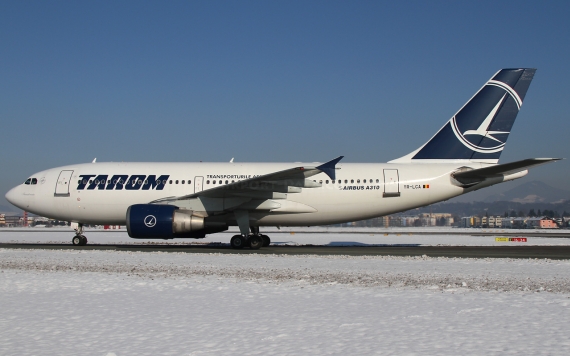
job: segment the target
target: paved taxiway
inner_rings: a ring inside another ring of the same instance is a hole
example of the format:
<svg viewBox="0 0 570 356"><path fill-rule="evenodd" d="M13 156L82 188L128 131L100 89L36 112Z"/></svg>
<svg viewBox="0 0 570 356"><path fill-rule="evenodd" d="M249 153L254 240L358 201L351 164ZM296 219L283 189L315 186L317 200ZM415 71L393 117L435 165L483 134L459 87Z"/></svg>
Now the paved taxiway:
<svg viewBox="0 0 570 356"><path fill-rule="evenodd" d="M560 259L570 259L570 246L426 246L404 245L367 246L271 246L257 250L244 249L236 251L226 244L198 244L180 245L158 244L95 244L83 246L74 246L70 244L41 244L19 243L0 243L0 248L13 249L91 250L104 250L150 252L222 253L227 254L264 254L287 255L338 255L361 256L414 256L476 258L537 258Z"/></svg>

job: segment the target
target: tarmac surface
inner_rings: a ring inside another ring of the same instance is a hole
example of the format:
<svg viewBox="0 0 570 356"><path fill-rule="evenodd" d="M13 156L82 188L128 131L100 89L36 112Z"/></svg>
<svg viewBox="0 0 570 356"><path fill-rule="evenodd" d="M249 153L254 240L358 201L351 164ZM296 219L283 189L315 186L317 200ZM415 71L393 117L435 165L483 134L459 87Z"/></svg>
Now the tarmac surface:
<svg viewBox="0 0 570 356"><path fill-rule="evenodd" d="M471 236L496 236L539 237L547 237L570 238L570 230L558 231L552 231L535 229L511 231L503 229L491 229L487 230L473 229L455 229L427 231L419 231L405 228L398 230L365 230L361 231L355 230L347 230L341 234L361 234L368 235L372 233L390 235L460 235ZM20 229L2 228L0 233L20 232L24 231L27 233L44 233L47 231L59 231L63 233L72 234L71 229L26 229L18 228ZM313 234L323 234L322 230L310 231L312 230L295 229L294 233ZM262 232L272 235L289 235L292 231L275 231L271 230ZM113 230L92 229L94 230L88 230L88 234L97 233L107 233L115 231ZM236 229L235 234L240 233ZM126 231L124 229L116 231ZM335 233L341 233L339 230Z"/></svg>
<svg viewBox="0 0 570 356"><path fill-rule="evenodd" d="M95 244L83 246L76 246L69 244L4 243L0 243L0 248L13 249L44 249L67 250L104 250L148 252L211 253L236 254L264 254L287 255L339 255L362 256L420 256L457 258L514 258L563 259L570 259L570 246L424 246L412 245L348 246L319 246L313 245L291 246L271 246L256 250L246 248L239 250L232 249L229 245L216 243L208 244L193 244L183 245L161 244Z"/></svg>

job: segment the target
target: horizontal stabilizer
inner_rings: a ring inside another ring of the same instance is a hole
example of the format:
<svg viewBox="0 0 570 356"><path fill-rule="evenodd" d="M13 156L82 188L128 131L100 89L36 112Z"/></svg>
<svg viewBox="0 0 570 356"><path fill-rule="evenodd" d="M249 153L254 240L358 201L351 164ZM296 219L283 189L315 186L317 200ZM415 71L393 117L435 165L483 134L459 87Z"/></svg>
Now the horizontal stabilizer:
<svg viewBox="0 0 570 356"><path fill-rule="evenodd" d="M486 178L490 178L509 175L520 172L532 167L560 160L560 158L533 158L504 164L500 164L488 167L477 169L461 171L452 174L453 178L462 183L467 184L473 184L485 180Z"/></svg>

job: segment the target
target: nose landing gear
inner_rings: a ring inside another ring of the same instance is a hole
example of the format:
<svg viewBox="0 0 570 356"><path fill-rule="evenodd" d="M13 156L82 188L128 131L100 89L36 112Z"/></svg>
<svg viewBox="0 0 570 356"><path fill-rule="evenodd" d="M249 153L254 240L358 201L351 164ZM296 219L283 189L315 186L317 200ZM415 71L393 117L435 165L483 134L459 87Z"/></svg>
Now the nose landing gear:
<svg viewBox="0 0 570 356"><path fill-rule="evenodd" d="M86 245L88 241L86 237L83 234L83 224L79 223L72 223L72 225L71 225L74 229L76 234L72 239L72 244L78 246L82 246Z"/></svg>
<svg viewBox="0 0 570 356"><path fill-rule="evenodd" d="M77 235L73 237L72 241L73 245L82 246L86 245L88 241L86 237L82 235Z"/></svg>

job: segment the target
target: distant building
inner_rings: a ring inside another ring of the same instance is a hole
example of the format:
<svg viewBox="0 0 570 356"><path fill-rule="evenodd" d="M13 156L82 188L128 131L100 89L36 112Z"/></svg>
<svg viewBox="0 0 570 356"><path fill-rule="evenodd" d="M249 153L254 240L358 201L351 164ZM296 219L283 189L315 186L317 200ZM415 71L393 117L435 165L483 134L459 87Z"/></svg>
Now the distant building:
<svg viewBox="0 0 570 356"><path fill-rule="evenodd" d="M482 220L480 217L476 216L471 216L467 217L463 217L460 222L459 225L461 227L472 227L477 228L482 226Z"/></svg>
<svg viewBox="0 0 570 356"><path fill-rule="evenodd" d="M495 219L495 228L499 228L503 227L502 225L503 217L499 216L496 216Z"/></svg>
<svg viewBox="0 0 570 356"><path fill-rule="evenodd" d="M461 220L460 227L467 228L473 227L475 226L474 224L473 217L462 217Z"/></svg>
<svg viewBox="0 0 570 356"><path fill-rule="evenodd" d="M6 227L10 227L23 226L23 221L22 217L18 216L6 216L4 217L5 221L5 225Z"/></svg>
<svg viewBox="0 0 570 356"><path fill-rule="evenodd" d="M555 220L551 218L547 217L539 217L535 218L528 218L526 222L526 224L528 228L549 229L555 229L559 228L559 226Z"/></svg>
<svg viewBox="0 0 570 356"><path fill-rule="evenodd" d="M503 227L503 217L501 216L484 216L481 218L481 222L480 226L483 227L487 227L493 229L499 228Z"/></svg>

